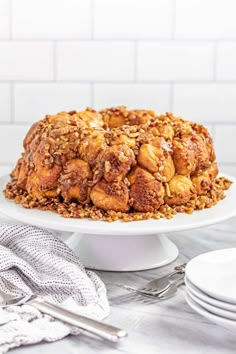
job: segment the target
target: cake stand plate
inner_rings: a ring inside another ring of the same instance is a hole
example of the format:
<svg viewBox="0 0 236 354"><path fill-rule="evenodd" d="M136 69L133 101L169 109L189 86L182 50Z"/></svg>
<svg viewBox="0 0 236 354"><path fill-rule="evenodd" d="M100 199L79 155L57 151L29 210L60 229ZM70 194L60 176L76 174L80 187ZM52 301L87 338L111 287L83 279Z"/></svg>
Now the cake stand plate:
<svg viewBox="0 0 236 354"><path fill-rule="evenodd" d="M193 212L193 214L178 213L173 219L163 219L157 220L153 219L129 222L117 221L110 223L103 221L96 221L89 219L68 219L50 211L43 211L36 209L26 209L10 200L6 199L2 193L0 193L0 212L9 217L20 222L45 228L58 231L56 234L70 246L78 255L86 267L99 270L120 271L135 271L160 267L175 260L178 255L178 248L167 238L166 234L172 232L178 232L207 226L221 222L236 216L236 178L227 176L230 180L234 182L229 190L225 192L226 198L211 208ZM0 190L3 191L10 177L0 177Z"/></svg>

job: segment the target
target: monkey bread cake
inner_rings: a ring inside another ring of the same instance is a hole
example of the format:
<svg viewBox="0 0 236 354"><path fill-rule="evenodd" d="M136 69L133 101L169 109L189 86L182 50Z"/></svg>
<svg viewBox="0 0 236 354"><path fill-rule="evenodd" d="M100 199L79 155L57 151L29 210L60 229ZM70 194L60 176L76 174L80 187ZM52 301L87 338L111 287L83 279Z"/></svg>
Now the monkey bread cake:
<svg viewBox="0 0 236 354"><path fill-rule="evenodd" d="M169 218L178 212L190 213L197 209L209 208L224 198L224 190L229 188L231 182L223 177L217 178L218 170L212 140L207 129L203 126L168 113L157 116L153 110L129 110L124 106L96 111L89 108L81 112L72 111L49 115L32 125L23 142L24 151L11 175L11 180L6 187L4 195L27 208L37 208L54 211L65 217L83 218L88 217L97 220L113 221L119 219L126 221L165 217Z"/></svg>

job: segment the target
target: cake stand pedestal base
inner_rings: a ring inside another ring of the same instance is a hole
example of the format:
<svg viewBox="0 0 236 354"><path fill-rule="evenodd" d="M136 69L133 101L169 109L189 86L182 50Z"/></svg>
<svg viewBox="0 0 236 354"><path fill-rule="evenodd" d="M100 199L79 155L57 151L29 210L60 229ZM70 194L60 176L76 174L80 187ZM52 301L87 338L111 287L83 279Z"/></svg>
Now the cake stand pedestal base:
<svg viewBox="0 0 236 354"><path fill-rule="evenodd" d="M178 255L178 248L163 234L139 235L123 235L119 237L116 235L110 235L82 234L75 232L69 236L65 242L66 242L69 247L73 249L80 258L85 267L91 269L109 271L139 271L163 266L175 260Z"/></svg>

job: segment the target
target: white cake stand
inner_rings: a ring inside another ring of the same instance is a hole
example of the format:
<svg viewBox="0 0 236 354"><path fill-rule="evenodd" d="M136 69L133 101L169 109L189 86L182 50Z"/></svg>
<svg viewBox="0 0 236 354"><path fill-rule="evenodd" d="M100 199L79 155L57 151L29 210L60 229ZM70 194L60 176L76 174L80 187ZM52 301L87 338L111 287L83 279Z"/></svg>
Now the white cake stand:
<svg viewBox="0 0 236 354"><path fill-rule="evenodd" d="M94 221L90 219L66 219L57 214L50 211L43 211L36 209L26 209L10 200L6 199L2 193L0 193L0 211L7 216L24 223L38 226L44 228L60 231L60 236L70 247L74 249L79 256L86 267L99 270L120 271L135 271L160 267L175 260L178 255L178 248L169 240L165 234L172 232L183 231L207 226L221 222L236 216L236 178L226 176L234 182L231 187L226 193L227 197L212 208L196 211L191 215L179 213L172 219L163 219L157 220L151 219L142 221L126 222L118 221L110 223L103 221ZM10 177L0 177L0 191L4 189Z"/></svg>

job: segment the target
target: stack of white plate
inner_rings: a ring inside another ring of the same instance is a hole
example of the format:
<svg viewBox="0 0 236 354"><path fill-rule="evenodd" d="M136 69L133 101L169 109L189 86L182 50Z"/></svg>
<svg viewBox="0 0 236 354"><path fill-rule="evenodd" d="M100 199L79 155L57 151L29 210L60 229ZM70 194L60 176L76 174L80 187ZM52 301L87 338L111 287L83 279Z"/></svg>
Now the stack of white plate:
<svg viewBox="0 0 236 354"><path fill-rule="evenodd" d="M186 282L186 299L188 303L194 310L208 319L226 328L236 331L236 248L230 248L211 252L203 254L193 259L187 264L186 269L185 284Z"/></svg>

